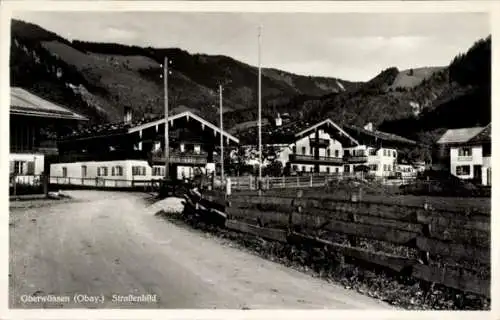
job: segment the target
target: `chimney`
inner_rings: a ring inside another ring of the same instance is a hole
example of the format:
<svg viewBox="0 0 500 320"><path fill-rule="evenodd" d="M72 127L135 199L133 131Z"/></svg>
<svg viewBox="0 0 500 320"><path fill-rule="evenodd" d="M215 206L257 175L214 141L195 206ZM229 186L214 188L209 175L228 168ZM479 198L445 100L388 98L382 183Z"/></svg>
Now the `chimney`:
<svg viewBox="0 0 500 320"><path fill-rule="evenodd" d="M279 113L278 114L276 120L275 118L275 123L276 127L278 127L282 125L282 120Z"/></svg>
<svg viewBox="0 0 500 320"><path fill-rule="evenodd" d="M130 107L125 107L124 122L126 123L130 123L132 120L132 111Z"/></svg>
<svg viewBox="0 0 500 320"><path fill-rule="evenodd" d="M369 131L373 131L373 126L372 122L370 122L364 126L364 130L365 129Z"/></svg>

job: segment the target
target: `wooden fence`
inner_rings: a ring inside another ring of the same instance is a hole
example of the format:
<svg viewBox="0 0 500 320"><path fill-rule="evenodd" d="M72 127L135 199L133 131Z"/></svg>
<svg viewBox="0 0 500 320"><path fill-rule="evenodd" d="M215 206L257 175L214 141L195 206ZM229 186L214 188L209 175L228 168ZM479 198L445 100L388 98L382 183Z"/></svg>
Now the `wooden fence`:
<svg viewBox="0 0 500 320"><path fill-rule="evenodd" d="M438 283L448 287L489 297L490 293L490 212L475 210L448 210L444 208L437 210L429 206L413 206L371 202L325 199L310 197L302 198L300 191L293 197L243 195L223 196L203 196L197 192L191 190L185 197L186 212L195 212L199 217L226 228L256 235L269 240L307 245L335 251L356 261L362 261L372 264L431 283ZM339 235L344 235L345 241L337 241ZM371 241L379 245L370 246L365 245Z"/></svg>
<svg viewBox="0 0 500 320"><path fill-rule="evenodd" d="M338 181L343 179L356 178L365 178L361 175L343 174L331 174L327 175L314 175L292 176L270 177L262 177L262 189L274 189L303 188L312 187L322 187L333 181ZM241 177L229 177L231 184L231 188L237 190L257 190L259 187L258 178L253 176L243 176ZM415 180L413 179L390 179L378 177L373 180L387 186L404 184Z"/></svg>
<svg viewBox="0 0 500 320"><path fill-rule="evenodd" d="M152 190L158 190L161 180L157 179L136 179L132 180L122 179L104 178L100 177L94 178L83 178L67 177L51 176L49 179L49 184L54 187L55 186L62 188L69 187L76 187L98 189L122 189L127 190L131 189Z"/></svg>

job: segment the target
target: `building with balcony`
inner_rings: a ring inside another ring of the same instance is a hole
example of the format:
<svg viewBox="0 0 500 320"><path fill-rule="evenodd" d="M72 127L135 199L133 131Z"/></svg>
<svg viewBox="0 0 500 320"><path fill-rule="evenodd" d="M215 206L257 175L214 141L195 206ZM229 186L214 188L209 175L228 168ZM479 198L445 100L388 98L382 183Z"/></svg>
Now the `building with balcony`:
<svg viewBox="0 0 500 320"><path fill-rule="evenodd" d="M344 148L344 172L354 172L357 166L362 165L368 167L369 173L378 177L384 177L394 175L397 170L398 160L398 150L403 147L414 146L418 143L414 141L394 134L384 132L374 129L373 125L370 123L363 128L351 125L343 125L344 130L357 140L359 145L352 147L348 147Z"/></svg>
<svg viewBox="0 0 500 320"><path fill-rule="evenodd" d="M145 180L152 177L161 178L165 176L165 117L143 119L132 121L131 112L127 110L123 122L103 124L74 132L60 139L58 144L61 163L84 162L107 162L128 160L132 161L143 160L150 169L141 171L144 175L133 175ZM239 140L225 131L221 132L220 128L189 111L170 115L168 120L169 130L169 172L173 178L191 177L198 168L202 172L209 172L215 170L215 163L219 161L218 150L222 135L224 145L228 147L237 145Z"/></svg>
<svg viewBox="0 0 500 320"><path fill-rule="evenodd" d="M484 127L463 128L457 129L450 129L445 132L437 142L440 147L441 160L444 158L447 163L446 167L451 173L459 178L473 180L484 185L491 185L491 124Z"/></svg>
<svg viewBox="0 0 500 320"><path fill-rule="evenodd" d="M269 125L262 128L262 138L263 150L276 149L271 158L264 156L263 165L267 165L272 159L276 159L282 163L285 171L291 174L316 173L341 173L343 169L343 146L357 146L357 141L351 137L340 127L329 119L317 123L310 123L307 121L298 121L292 122L282 125L271 126ZM242 144L251 148L256 149L258 137L254 128L251 128L245 132L240 132L240 137ZM264 152L268 154L271 152Z"/></svg>
<svg viewBox="0 0 500 320"><path fill-rule="evenodd" d="M19 181L28 182L35 179L36 176L48 171L50 159L57 158L58 153L57 145L56 143L58 135L63 135L77 127L79 123L86 122L86 118L66 108L49 101L41 98L26 90L18 87L11 87L10 92L10 150L9 154L10 168L10 174L16 176Z"/></svg>

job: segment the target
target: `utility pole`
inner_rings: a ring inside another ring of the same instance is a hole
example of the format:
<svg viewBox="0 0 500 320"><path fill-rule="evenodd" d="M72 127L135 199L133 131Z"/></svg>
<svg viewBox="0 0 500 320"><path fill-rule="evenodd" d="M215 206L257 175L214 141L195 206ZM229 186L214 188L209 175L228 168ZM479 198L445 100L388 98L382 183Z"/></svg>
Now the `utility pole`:
<svg viewBox="0 0 500 320"><path fill-rule="evenodd" d="M163 66L164 72L163 76L164 80L164 112L165 120L164 141L165 145L164 149L165 163L165 179L168 180L170 175L169 174L169 122L168 115L169 111L168 100L168 73L169 75L168 65L170 62L167 57L165 57Z"/></svg>
<svg viewBox="0 0 500 320"><path fill-rule="evenodd" d="M219 86L219 92L220 112L220 145L221 153L220 157L221 167L221 184L223 183L224 177L224 156L223 135L223 106L222 95L223 87L221 83Z"/></svg>
<svg viewBox="0 0 500 320"><path fill-rule="evenodd" d="M261 117L261 98L262 100L261 93L261 32L262 26L259 26L258 31L258 130L259 152L259 183L261 183L262 175L262 135L261 128L262 130Z"/></svg>

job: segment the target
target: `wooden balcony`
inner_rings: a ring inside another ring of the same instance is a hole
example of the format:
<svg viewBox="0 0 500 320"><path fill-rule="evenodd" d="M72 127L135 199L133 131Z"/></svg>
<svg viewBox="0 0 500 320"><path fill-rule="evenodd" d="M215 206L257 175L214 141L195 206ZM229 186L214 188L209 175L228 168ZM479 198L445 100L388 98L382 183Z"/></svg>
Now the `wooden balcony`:
<svg viewBox="0 0 500 320"><path fill-rule="evenodd" d="M192 152L170 152L169 159L170 163L175 164L201 165L207 165L208 153L203 153L197 154ZM165 163L165 159L164 155L157 154L153 156L153 163Z"/></svg>
<svg viewBox="0 0 500 320"><path fill-rule="evenodd" d="M364 155L357 155L355 156L351 155L347 155L349 156L344 156L344 162L349 163L364 163L368 161L368 156Z"/></svg>
<svg viewBox="0 0 500 320"><path fill-rule="evenodd" d="M309 142L311 147L315 147L324 148L328 147L330 145L330 141L328 139L320 138L309 138Z"/></svg>
<svg viewBox="0 0 500 320"><path fill-rule="evenodd" d="M340 165L343 163L343 159L339 157L329 157L321 156L317 158L314 156L309 155L305 155L291 154L289 157L289 161L293 163L315 164L321 164Z"/></svg>

